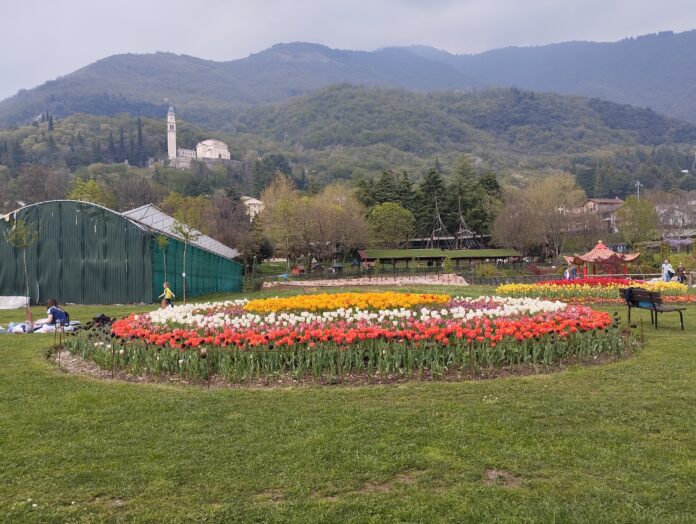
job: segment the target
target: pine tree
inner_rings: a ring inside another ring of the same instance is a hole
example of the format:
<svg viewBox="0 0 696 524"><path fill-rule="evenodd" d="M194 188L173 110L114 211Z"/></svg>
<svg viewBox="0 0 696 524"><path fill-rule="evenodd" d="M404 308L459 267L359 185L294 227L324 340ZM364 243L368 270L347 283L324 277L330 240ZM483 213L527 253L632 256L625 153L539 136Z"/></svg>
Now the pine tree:
<svg viewBox="0 0 696 524"><path fill-rule="evenodd" d="M375 197L374 179L361 175L354 181L356 198L368 209L377 204Z"/></svg>
<svg viewBox="0 0 696 524"><path fill-rule="evenodd" d="M375 199L378 203L391 202L397 202L398 198L395 182L394 174L388 171L383 171L380 176L380 177L375 185Z"/></svg>
<svg viewBox="0 0 696 524"><path fill-rule="evenodd" d="M407 172L403 170L398 180L396 187L396 191L397 202L405 208L413 212L415 194L414 193L413 185Z"/></svg>
<svg viewBox="0 0 696 524"><path fill-rule="evenodd" d="M443 210L444 220L449 229L455 231L458 229L459 215L460 209L467 216L476 205L480 196L475 190L478 180L478 176L468 160L467 156L462 156L459 161L452 180L448 186L446 204Z"/></svg>
<svg viewBox="0 0 696 524"><path fill-rule="evenodd" d="M436 204L439 209L440 213L446 215L446 209L442 209L446 193L445 185L441 174L432 168L424 177L419 187L414 200L414 205L416 220L417 235L426 233L436 214Z"/></svg>
<svg viewBox="0 0 696 524"><path fill-rule="evenodd" d="M49 116L48 125L48 131L51 132L54 130L54 126L53 117L52 115Z"/></svg>

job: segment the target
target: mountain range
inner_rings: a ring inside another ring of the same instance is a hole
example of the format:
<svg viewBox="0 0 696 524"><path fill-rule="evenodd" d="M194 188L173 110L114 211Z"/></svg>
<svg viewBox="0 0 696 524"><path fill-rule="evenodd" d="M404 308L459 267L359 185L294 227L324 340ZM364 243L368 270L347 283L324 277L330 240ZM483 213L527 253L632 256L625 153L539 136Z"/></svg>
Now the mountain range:
<svg viewBox="0 0 696 524"><path fill-rule="evenodd" d="M162 117L169 103L175 103L179 117L213 129L236 132L236 120L245 110L298 97L335 84L345 84L390 87L423 93L446 91L474 91L496 86L582 96L648 108L674 118L696 123L696 30L682 33L668 32L627 39L612 43L572 42L534 47L510 47L472 55L456 55L424 46L379 49L373 52L338 50L311 43L280 44L240 60L219 62L168 53L113 55L30 90L23 90L0 103L0 126L24 125L44 111L63 117L79 112L100 115L112 115L123 112L144 116Z"/></svg>

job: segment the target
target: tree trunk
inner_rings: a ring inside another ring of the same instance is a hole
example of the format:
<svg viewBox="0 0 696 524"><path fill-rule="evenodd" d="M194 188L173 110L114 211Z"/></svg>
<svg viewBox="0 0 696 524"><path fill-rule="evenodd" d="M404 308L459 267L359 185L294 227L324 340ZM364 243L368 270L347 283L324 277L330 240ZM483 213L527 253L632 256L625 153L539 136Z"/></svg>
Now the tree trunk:
<svg viewBox="0 0 696 524"><path fill-rule="evenodd" d="M167 254L163 253L163 257L164 275L164 280L166 283L167 279L167 270L166 255Z"/></svg>
<svg viewBox="0 0 696 524"><path fill-rule="evenodd" d="M286 275L290 276L289 275L290 271L290 266L289 245L289 241L286 237L285 245L286 265Z"/></svg>
<svg viewBox="0 0 696 524"><path fill-rule="evenodd" d="M183 244L185 245L183 255L183 268L182 273L183 289L183 293L182 297L184 306L186 303L186 263L187 245L187 241Z"/></svg>
<svg viewBox="0 0 696 524"><path fill-rule="evenodd" d="M28 311L30 305L30 292L29 287L28 274L26 258L26 247L23 251L23 266L25 282L25 285L27 301L26 307Z"/></svg>

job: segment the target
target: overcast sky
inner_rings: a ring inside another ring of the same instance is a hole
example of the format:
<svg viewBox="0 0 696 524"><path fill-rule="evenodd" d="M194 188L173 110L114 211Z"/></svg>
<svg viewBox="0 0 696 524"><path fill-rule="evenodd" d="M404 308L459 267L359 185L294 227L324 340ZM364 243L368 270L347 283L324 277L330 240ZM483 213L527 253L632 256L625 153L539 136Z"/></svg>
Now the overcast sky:
<svg viewBox="0 0 696 524"><path fill-rule="evenodd" d="M367 50L396 45L425 44L456 53L471 53L512 45L534 45L571 40L609 41L664 30L682 31L696 28L696 0L299 0L5 0L0 0L0 100L23 88L30 88L112 54L168 51L216 60L228 60L245 57L279 42L305 41L324 44L334 48Z"/></svg>

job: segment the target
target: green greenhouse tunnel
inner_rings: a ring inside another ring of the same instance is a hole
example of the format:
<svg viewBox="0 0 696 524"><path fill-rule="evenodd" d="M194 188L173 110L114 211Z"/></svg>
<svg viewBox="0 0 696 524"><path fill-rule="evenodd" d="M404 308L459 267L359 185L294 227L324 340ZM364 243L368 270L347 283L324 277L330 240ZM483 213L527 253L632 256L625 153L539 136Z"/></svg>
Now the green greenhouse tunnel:
<svg viewBox="0 0 696 524"><path fill-rule="evenodd" d="M242 290L242 265L233 260L192 244L187 245L186 267L184 272L183 263L184 242L168 234L168 245L163 252L154 237L162 231L157 231L119 213L94 204L74 201L51 201L27 206L2 217L0 221L0 296L26 296L21 249L17 249L6 241L5 234L20 219L38 234L37 241L27 248L27 261L31 304L43 304L49 298L55 298L61 303L91 304L146 303L157 301L165 279L180 300L183 290L182 273L186 273L187 298L217 292L236 292ZM163 273L166 259L167 274Z"/></svg>

